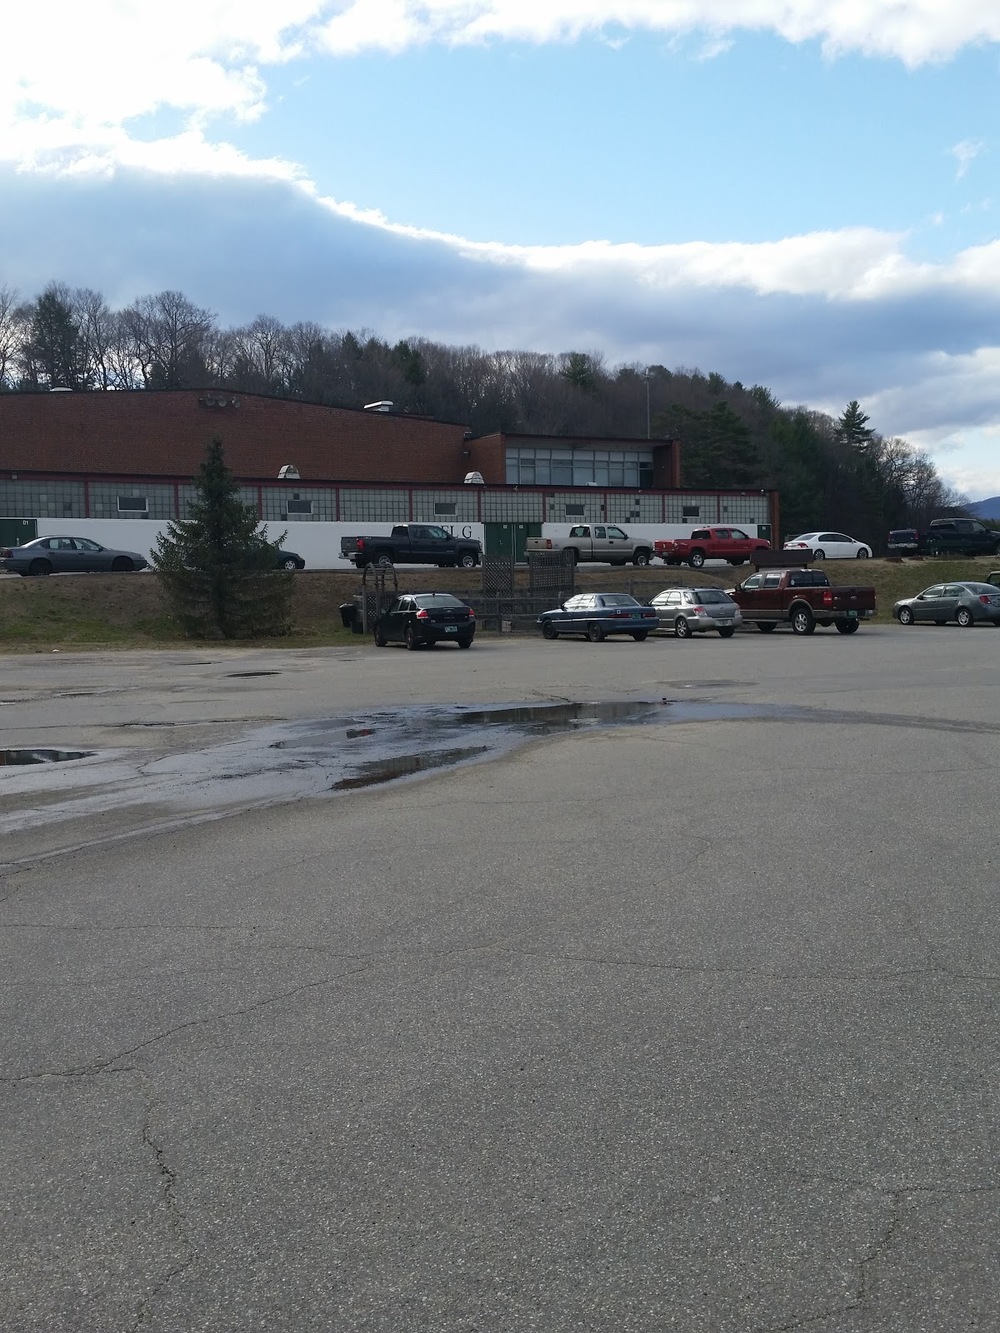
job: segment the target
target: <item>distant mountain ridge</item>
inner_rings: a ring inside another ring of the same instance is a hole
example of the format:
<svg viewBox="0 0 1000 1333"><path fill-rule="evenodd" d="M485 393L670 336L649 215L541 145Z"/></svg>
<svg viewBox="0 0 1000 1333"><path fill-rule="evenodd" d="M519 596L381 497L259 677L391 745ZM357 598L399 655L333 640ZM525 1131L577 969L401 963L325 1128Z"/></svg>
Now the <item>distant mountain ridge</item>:
<svg viewBox="0 0 1000 1333"><path fill-rule="evenodd" d="M981 519L986 518L1000 518L1000 495L991 498L969 503L965 507L969 514Z"/></svg>

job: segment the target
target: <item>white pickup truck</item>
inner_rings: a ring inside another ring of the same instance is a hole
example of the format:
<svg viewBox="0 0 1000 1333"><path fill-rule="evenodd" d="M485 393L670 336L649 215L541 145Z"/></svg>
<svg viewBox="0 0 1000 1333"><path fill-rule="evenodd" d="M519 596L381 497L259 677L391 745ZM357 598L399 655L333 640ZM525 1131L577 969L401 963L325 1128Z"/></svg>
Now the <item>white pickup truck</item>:
<svg viewBox="0 0 1000 1333"><path fill-rule="evenodd" d="M653 541L647 537L630 538L628 534L617 526L581 524L572 527L566 537L530 537L526 539L525 552L563 552L575 562L597 562L624 565L629 562L639 567L648 566L653 556Z"/></svg>

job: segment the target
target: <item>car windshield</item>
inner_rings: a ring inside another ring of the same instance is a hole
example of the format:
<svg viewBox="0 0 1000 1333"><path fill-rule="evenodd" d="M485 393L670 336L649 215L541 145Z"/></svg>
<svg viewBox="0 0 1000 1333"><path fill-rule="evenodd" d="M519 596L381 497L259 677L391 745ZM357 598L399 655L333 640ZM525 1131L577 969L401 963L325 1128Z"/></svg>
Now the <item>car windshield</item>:
<svg viewBox="0 0 1000 1333"><path fill-rule="evenodd" d="M721 590L711 588L693 589L695 595L700 602L704 604L712 604L727 603L732 600Z"/></svg>
<svg viewBox="0 0 1000 1333"><path fill-rule="evenodd" d="M417 606L421 608L448 607L452 608L465 606L460 600L449 594L422 594L415 598Z"/></svg>

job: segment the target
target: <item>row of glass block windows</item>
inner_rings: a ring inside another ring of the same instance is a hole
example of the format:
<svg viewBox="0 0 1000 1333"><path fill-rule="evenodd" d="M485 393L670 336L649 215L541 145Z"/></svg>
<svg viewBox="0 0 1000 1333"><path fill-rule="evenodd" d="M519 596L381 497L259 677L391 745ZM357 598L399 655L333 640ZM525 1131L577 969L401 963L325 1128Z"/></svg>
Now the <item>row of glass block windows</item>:
<svg viewBox="0 0 1000 1333"><path fill-rule="evenodd" d="M339 520L345 522L404 522L412 520L451 522L554 522L587 520L623 523L769 523L771 498L766 494L735 495L625 494L597 491L551 493L498 491L344 488L340 490ZM82 518L88 513L83 482L0 480L0 514L54 518ZM91 482L89 517L169 519L175 517L175 486ZM268 522L337 521L337 488L288 489L263 487L263 519ZM187 517L196 492L191 484L176 487L181 517ZM243 501L256 505L261 494L254 485L240 488Z"/></svg>
<svg viewBox="0 0 1000 1333"><path fill-rule="evenodd" d="M650 489L653 485L653 449L619 450L538 448L521 446L508 448L506 458L506 479L509 484L532 485L589 485Z"/></svg>

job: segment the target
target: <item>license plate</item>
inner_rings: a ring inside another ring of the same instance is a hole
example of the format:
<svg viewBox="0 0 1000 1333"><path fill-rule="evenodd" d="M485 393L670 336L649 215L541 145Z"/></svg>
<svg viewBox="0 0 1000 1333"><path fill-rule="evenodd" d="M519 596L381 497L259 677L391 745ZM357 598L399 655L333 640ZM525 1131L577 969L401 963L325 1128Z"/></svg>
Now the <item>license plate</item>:
<svg viewBox="0 0 1000 1333"><path fill-rule="evenodd" d="M446 625L444 628L446 633L451 634L457 633L457 625Z"/></svg>
<svg viewBox="0 0 1000 1333"><path fill-rule="evenodd" d="M847 612L848 618L857 618L859 613L855 610L851 610Z"/></svg>

